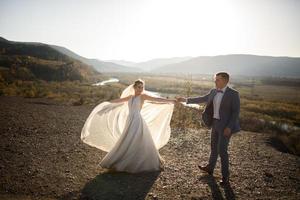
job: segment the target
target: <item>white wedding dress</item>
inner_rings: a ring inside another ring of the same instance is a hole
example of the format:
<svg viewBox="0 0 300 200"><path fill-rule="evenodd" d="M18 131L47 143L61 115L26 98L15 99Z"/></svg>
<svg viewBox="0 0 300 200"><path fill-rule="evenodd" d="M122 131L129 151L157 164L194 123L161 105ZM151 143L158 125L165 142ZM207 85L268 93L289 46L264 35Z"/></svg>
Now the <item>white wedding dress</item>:
<svg viewBox="0 0 300 200"><path fill-rule="evenodd" d="M170 135L170 122L172 115L174 106L173 104L157 103L147 101L146 100L142 106L141 96L133 96L128 102L122 103L114 103L104 102L95 107L86 121L81 133L81 138L83 142L107 152L107 154L102 160L100 164L103 168L113 169L117 171L123 171L133 173L148 171L157 171L161 169L162 161L158 151L162 147L168 142ZM122 92L121 98L134 94L133 84L131 85ZM149 95L156 96L152 92L143 91Z"/></svg>

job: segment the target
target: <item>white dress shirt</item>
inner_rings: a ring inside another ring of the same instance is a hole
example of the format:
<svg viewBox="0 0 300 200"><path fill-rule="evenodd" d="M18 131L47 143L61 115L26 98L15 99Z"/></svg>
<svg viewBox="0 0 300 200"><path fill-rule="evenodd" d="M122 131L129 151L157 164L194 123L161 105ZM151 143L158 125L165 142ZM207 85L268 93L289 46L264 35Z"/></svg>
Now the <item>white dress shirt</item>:
<svg viewBox="0 0 300 200"><path fill-rule="evenodd" d="M214 96L213 103L213 109L214 111L213 118L218 119L220 119L219 111L221 102L224 94L226 90L227 86L226 86L220 90L224 91L222 92L216 92L218 93ZM217 90L219 90L218 88Z"/></svg>

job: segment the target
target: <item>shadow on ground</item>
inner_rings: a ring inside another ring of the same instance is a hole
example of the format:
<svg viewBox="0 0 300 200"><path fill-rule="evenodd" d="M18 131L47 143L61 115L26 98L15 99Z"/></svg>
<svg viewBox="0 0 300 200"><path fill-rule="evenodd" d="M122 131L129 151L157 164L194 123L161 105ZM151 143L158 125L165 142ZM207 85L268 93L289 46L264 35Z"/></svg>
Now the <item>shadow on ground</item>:
<svg viewBox="0 0 300 200"><path fill-rule="evenodd" d="M96 200L100 199L103 200L112 200L116 199L133 200L145 199L150 190L161 172L151 172L135 174L111 172L107 172L98 175L92 180L86 184L80 193L80 199L87 200L91 199ZM59 199L74 199L78 194L78 192L72 192L59 197Z"/></svg>
<svg viewBox="0 0 300 200"><path fill-rule="evenodd" d="M275 137L271 137L266 140L266 144L267 144L277 150L284 153L288 153L292 154L292 151L291 153L287 147L286 147L282 141Z"/></svg>
<svg viewBox="0 0 300 200"><path fill-rule="evenodd" d="M233 200L235 199L235 195L233 190L230 185L224 187L221 189L224 189L225 199L223 196L219 186L217 183L216 179L213 176L209 175L204 175L199 178L199 180L205 183L209 186L212 195L212 199L216 200L223 199L229 200Z"/></svg>
<svg viewBox="0 0 300 200"><path fill-rule="evenodd" d="M39 101L33 101L31 102L27 102L28 104L32 104L47 105L52 105L58 106L62 105L58 103L54 103Z"/></svg>

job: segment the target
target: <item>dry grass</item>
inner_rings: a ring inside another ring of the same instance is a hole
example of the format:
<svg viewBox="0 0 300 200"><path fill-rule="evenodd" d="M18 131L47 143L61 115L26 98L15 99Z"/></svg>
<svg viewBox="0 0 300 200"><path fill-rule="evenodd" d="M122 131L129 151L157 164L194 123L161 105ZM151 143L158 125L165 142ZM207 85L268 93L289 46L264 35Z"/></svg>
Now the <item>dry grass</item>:
<svg viewBox="0 0 300 200"><path fill-rule="evenodd" d="M67 104L81 105L83 104L94 105L101 102L113 99L118 98L120 94L124 87L123 85L117 84L112 85L108 86L98 87L91 86L91 83L86 82L74 81L55 82L37 81L23 81L19 80L9 84L0 83L0 94L4 96L21 96L31 98L37 98L41 97L48 98L63 102ZM78 104L79 101L82 104Z"/></svg>
<svg viewBox="0 0 300 200"><path fill-rule="evenodd" d="M0 95L9 96L22 96L31 98L40 97L48 98L60 101L70 105L96 105L104 101L118 98L124 88L138 78L143 78L146 82L146 89L152 91L159 92L164 96L170 98L177 96L194 96L206 94L213 85L213 83L209 77L205 76L194 76L188 75L180 77L170 76L154 76L147 74L115 74L106 76L111 77L115 77L120 79L120 83L116 83L106 86L97 87L91 86L91 82L70 81L58 82L35 81L37 82L17 80L10 84L2 82L0 76ZM286 124L292 126L299 126L300 118L300 98L295 86L261 85L259 81L255 81L255 86L251 88L254 82L235 79L233 86L240 92L241 100L241 112L240 116L241 126L243 130L259 132L269 132L278 133L278 138L293 152L299 155L300 138L298 133L290 133L292 130L283 130L281 125ZM185 107L181 105L177 105L174 111L171 125L178 129L195 128L197 129L201 127L201 110Z"/></svg>

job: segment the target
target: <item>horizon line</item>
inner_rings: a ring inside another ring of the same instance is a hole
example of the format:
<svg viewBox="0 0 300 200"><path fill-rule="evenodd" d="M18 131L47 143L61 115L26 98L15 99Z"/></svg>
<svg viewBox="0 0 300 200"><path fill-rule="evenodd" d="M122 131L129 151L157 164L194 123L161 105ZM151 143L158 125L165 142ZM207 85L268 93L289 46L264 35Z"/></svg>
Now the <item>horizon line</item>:
<svg viewBox="0 0 300 200"><path fill-rule="evenodd" d="M136 63L140 63L147 62L159 59L171 59L178 58L191 57L191 59L201 57L214 57L223 56L240 55L257 56L261 57L265 57L290 58L300 58L300 54L299 56L277 55L273 55L246 53L232 53L222 54L208 55L188 56L187 55L183 56L178 56L164 57L160 57L152 58L140 61L134 61L127 59L107 59L95 58L87 57L83 56L71 49L67 47L54 44L47 43L35 41L27 41L11 40L7 39L4 37L0 36L0 38L2 38L10 42L25 43L34 43L48 45L53 46L57 46L68 49L70 51L78 55L79 56L89 59L95 59L106 62L118 61L122 61Z"/></svg>

